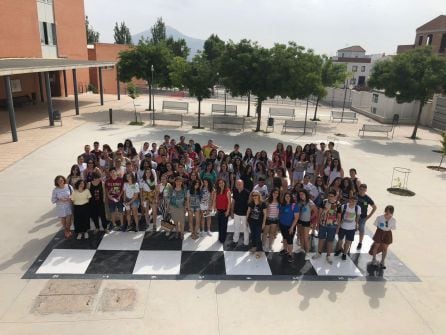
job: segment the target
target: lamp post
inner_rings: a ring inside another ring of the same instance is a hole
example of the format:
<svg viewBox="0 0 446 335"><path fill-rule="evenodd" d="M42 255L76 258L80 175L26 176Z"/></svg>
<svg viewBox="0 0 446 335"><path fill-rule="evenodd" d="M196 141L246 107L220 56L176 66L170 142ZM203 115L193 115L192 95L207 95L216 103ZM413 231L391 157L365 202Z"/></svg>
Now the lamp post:
<svg viewBox="0 0 446 335"><path fill-rule="evenodd" d="M350 82L350 85L348 80L346 80L345 84L345 88L343 104L342 112L341 117L341 122L343 122L343 118L345 106L347 93L347 89L350 89L350 91L352 90L353 86Z"/></svg>
<svg viewBox="0 0 446 335"><path fill-rule="evenodd" d="M154 95L155 97L154 88L154 67L152 63L151 68L151 79L152 91L151 89L152 96L153 112L155 112L155 104Z"/></svg>

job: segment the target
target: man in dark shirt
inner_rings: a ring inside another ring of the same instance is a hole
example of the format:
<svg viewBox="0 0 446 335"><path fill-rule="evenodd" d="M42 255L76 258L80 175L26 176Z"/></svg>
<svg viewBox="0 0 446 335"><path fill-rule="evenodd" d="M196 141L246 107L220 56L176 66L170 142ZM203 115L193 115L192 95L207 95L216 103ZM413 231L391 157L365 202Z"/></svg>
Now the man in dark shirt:
<svg viewBox="0 0 446 335"><path fill-rule="evenodd" d="M102 152L99 148L99 142L97 141L95 141L93 145L94 145L94 148L92 152L95 156L96 158L96 162L99 162L100 157L102 153Z"/></svg>
<svg viewBox="0 0 446 335"><path fill-rule="evenodd" d="M244 188L244 184L242 180L236 180L236 186L233 193L233 198L231 211L231 215L234 219L234 232L233 239L234 243L238 243L240 232L243 232L244 241L244 245L247 246L249 245L249 232L246 218L248 207L248 203L250 192Z"/></svg>
<svg viewBox="0 0 446 335"><path fill-rule="evenodd" d="M96 155L91 152L90 149L91 151L90 145L86 144L84 148L85 152L82 155L84 159L84 162L88 163L88 161L92 160L93 162L97 162Z"/></svg>
<svg viewBox="0 0 446 335"><path fill-rule="evenodd" d="M365 224L368 219L373 215L377 208L373 200L366 194L367 190L367 185L362 183L359 187L358 200L357 204L361 207L361 214L359 220L359 242L357 248L359 251L362 247L362 243L364 236L365 228ZM369 204L373 208L369 215L367 213Z"/></svg>
<svg viewBox="0 0 446 335"><path fill-rule="evenodd" d="M229 155L232 161L237 157L241 159L242 159L242 153L238 150L240 150L240 148L239 144L235 144L234 146L234 150L229 154L231 155Z"/></svg>

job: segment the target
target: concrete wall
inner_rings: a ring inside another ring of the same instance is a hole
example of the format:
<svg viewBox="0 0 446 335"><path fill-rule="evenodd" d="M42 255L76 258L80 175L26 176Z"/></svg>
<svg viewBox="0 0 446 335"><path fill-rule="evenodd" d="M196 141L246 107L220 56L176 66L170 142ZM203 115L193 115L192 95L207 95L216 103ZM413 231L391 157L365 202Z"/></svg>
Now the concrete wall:
<svg viewBox="0 0 446 335"><path fill-rule="evenodd" d="M334 108L342 108L344 103L344 95L345 97L345 108L349 108L351 104L352 92L354 92L353 90L347 89L346 97L345 94L345 89L341 88L335 88L327 87L326 90L327 90L327 94L321 101L322 104L328 105Z"/></svg>
<svg viewBox="0 0 446 335"><path fill-rule="evenodd" d="M385 97L384 93L375 91L369 92L362 91L364 92L353 91L352 96L352 109L380 122L385 123L391 123L394 114L398 114L399 116L400 123L405 124L414 124L418 115L419 107L419 102L415 101L411 103L398 104L394 98ZM430 126L432 125L433 113L433 106L432 102L428 102L423 108L422 117L420 121L421 125ZM378 99L375 103L374 94L378 95Z"/></svg>
<svg viewBox="0 0 446 335"><path fill-rule="evenodd" d="M23 57L41 57L41 51L39 27L37 13L37 4L36 0L17 0L11 1L1 0L0 5L0 58Z"/></svg>

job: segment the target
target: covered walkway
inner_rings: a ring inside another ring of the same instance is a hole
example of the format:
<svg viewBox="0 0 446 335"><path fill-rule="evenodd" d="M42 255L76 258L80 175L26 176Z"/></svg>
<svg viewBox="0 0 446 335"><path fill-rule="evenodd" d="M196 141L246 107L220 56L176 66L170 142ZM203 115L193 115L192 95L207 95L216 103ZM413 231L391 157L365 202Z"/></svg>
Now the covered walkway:
<svg viewBox="0 0 446 335"><path fill-rule="evenodd" d="M18 142L16 114L14 104L21 99L30 99L35 103L36 97L14 95L11 76L25 74L38 74L39 97L42 102L47 101L47 109L49 124L50 128L54 126L54 121L60 119L60 113L55 112L52 95L50 73L61 71L63 75L64 95L68 98L68 92L66 71L72 71L74 94L74 107L76 115L80 113L78 85L77 80L77 70L88 68L99 68L99 90L100 104L104 106L104 96L102 78L102 68L116 67L116 62L110 62L88 61L65 59L43 59L21 58L9 58L7 59L0 59L0 75L3 79L10 127L13 142ZM116 78L117 85L119 85L119 78ZM118 91L118 101L120 98L119 89Z"/></svg>

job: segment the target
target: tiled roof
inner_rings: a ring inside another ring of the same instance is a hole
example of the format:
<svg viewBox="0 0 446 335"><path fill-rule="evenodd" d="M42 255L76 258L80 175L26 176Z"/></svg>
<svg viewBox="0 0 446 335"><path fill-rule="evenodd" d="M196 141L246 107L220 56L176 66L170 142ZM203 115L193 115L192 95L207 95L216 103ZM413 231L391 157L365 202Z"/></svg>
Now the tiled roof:
<svg viewBox="0 0 446 335"><path fill-rule="evenodd" d="M338 52L363 52L367 51L360 46L358 45L354 45L356 46L352 46L348 47L338 50Z"/></svg>
<svg viewBox="0 0 446 335"><path fill-rule="evenodd" d="M417 28L416 31L425 31L442 30L446 31L446 15L440 15L432 20Z"/></svg>

